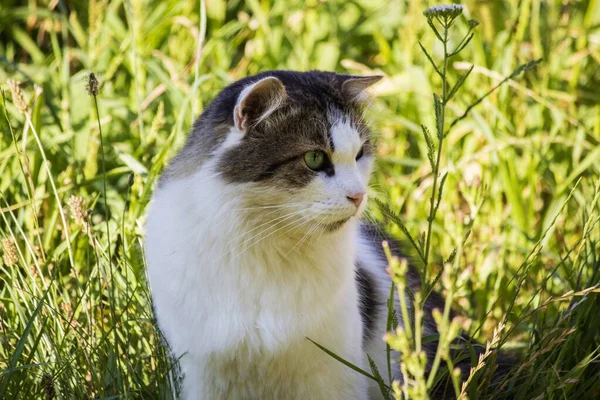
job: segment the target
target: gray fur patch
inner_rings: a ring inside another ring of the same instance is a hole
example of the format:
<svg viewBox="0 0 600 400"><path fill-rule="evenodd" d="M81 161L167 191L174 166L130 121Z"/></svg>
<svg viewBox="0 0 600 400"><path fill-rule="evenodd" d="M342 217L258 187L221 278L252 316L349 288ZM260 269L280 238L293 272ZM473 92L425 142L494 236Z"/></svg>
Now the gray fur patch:
<svg viewBox="0 0 600 400"><path fill-rule="evenodd" d="M373 339L374 332L376 331L377 325L381 320L380 314L385 310L386 304L385 299L379 299L377 291L377 283L375 279L365 267L357 262L356 269L356 278L359 302L359 309L363 323L363 340L365 341Z"/></svg>
<svg viewBox="0 0 600 400"><path fill-rule="evenodd" d="M269 184L293 188L305 186L317 173L311 170L305 165L303 157L306 152L320 149L330 151L328 136L329 127L325 115L320 114L318 109L303 107L292 100L288 100L283 106L276 111L267 119L250 128L240 144L227 150L218 163L218 170L228 182L256 182L269 180Z"/></svg>
<svg viewBox="0 0 600 400"><path fill-rule="evenodd" d="M227 133L232 129L230 125L216 121L213 124L205 123L201 118L195 122L186 144L181 150L173 159L159 180L159 185L163 184L167 181L180 179L189 176L199 169L210 157L212 152L226 139Z"/></svg>

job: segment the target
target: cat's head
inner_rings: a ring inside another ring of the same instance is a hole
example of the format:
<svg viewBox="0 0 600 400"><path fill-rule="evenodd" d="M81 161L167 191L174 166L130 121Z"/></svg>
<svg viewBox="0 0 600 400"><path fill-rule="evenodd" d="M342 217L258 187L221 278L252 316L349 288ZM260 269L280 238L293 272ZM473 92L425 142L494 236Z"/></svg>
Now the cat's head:
<svg viewBox="0 0 600 400"><path fill-rule="evenodd" d="M235 188L243 206L241 211L250 215L261 216L282 223L287 221L300 230L321 228L330 231L336 230L351 218L360 215L365 208L367 186L373 163L373 149L369 130L362 116L367 87L380 80L380 76L360 77L324 72L306 72L272 71L244 79L225 88L210 105L197 122L184 148L176 158L165 175L168 180L191 174L204 165L210 165L219 179Z"/></svg>

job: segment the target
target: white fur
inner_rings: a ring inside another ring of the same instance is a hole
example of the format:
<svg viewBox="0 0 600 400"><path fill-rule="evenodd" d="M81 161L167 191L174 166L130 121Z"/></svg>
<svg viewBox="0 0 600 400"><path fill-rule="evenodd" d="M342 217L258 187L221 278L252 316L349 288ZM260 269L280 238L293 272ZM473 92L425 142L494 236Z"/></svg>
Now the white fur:
<svg viewBox="0 0 600 400"><path fill-rule="evenodd" d="M355 159L363 144L356 130L347 122L341 119L332 125L331 132L331 136L335 151L332 156L332 161L336 168L336 175L339 175L335 182L340 185L340 189L345 192L347 196L355 196L359 194L366 194L366 186L370 172L370 165L365 165L365 160L361 160L357 163ZM361 204L362 210L367 202L365 198Z"/></svg>
<svg viewBox="0 0 600 400"><path fill-rule="evenodd" d="M148 274L158 323L176 358L180 359L183 375L183 398L189 399L366 399L370 383L362 376L327 355L306 338L311 339L351 362L368 370L362 344L362 323L359 312L354 268L358 239L356 218L365 207L366 198L358 209L346 197L365 191L371 167L371 160L354 161L362 143L356 130L346 123L338 123L333 130L335 175L331 177L320 176L291 196L288 191L269 190L257 184L226 184L214 173L220 150L193 175L179 180L169 181L155 192L148 217L145 249L148 261ZM321 226L350 218L339 230L328 232ZM234 146L239 138L239 131L233 128L225 145ZM372 356L379 362L386 345L381 341L379 347Z"/></svg>

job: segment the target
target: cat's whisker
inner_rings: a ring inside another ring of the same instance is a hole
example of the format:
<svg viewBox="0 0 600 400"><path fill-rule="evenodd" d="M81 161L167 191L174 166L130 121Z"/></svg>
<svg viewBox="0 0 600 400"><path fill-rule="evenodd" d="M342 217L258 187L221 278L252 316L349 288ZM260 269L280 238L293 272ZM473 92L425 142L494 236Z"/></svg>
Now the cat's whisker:
<svg viewBox="0 0 600 400"><path fill-rule="evenodd" d="M255 245L276 233L298 222L297 220L294 220L281 227L276 229L272 232L261 238L260 238L249 246L243 251L238 254L232 261L236 260L237 258L238 257L246 251L247 251ZM305 210L300 210L303 211Z"/></svg>
<svg viewBox="0 0 600 400"><path fill-rule="evenodd" d="M228 254L237 249L243 246L243 249L240 254L246 251L261 241L265 238L269 236L274 232L269 233L263 237L261 236L277 225L283 223L287 223L283 226L276 230L276 231L289 226L297 222L295 219L288 223L286 222L291 219L304 211L305 210L299 210L280 217L276 218L266 223L261 224L261 226L269 225L267 227L239 244L233 249L226 254ZM239 236L248 235L248 231ZM255 230L259 227L251 229L251 232ZM246 247L245 245L249 243L251 244ZM259 240L254 241L257 237ZM301 219L305 219L302 216Z"/></svg>
<svg viewBox="0 0 600 400"><path fill-rule="evenodd" d="M364 217L370 222L377 224L377 222L375 218L373 216L371 211L367 209L366 209L363 214Z"/></svg>
<svg viewBox="0 0 600 400"><path fill-rule="evenodd" d="M316 241L321 238L325 231L323 228L319 233L319 235L310 239L312 240L310 241L314 240ZM327 218L327 216L326 216L322 218L318 223L319 227Z"/></svg>
<svg viewBox="0 0 600 400"><path fill-rule="evenodd" d="M301 246L306 239L307 238L311 235L318 226L316 223L311 226L298 242L281 258L284 259L297 248L301 248Z"/></svg>
<svg viewBox="0 0 600 400"><path fill-rule="evenodd" d="M293 215L300 213L305 210L297 210L290 213L280 216L276 217L257 226L247 231L244 231L239 235L231 239L228 243L228 245L231 245L238 241L241 237L245 236L267 225L271 225L278 222L282 222L281 220ZM266 216L270 215L276 212L277 210L272 211L265 215ZM251 240L256 236L252 236L254 237L248 238ZM246 242L244 241L242 244Z"/></svg>
<svg viewBox="0 0 600 400"><path fill-rule="evenodd" d="M272 219L259 225L259 226L252 228L251 230L242 232L241 234L234 238L229 241L229 245L231 245L239 239L265 226L267 226L266 228L239 243L233 248L224 254L224 256L230 254L234 251L255 239L279 223L284 222L297 215L305 210L298 210L291 213L281 216Z"/></svg>
<svg viewBox="0 0 600 400"><path fill-rule="evenodd" d="M281 205L273 205L261 206L247 207L235 209L232 210L237 211L250 210L261 209L267 209L274 208L278 209L291 208L301 206L308 206L312 204L311 202L302 202L300 203L292 203Z"/></svg>
<svg viewBox="0 0 600 400"><path fill-rule="evenodd" d="M286 258L291 252L302 244L308 236L312 234L318 227L320 223L314 223L307 231L303 236L298 242L298 243L291 248L281 259L282 260ZM315 217L315 219L320 215L324 214L325 210L320 211ZM307 221L302 223L299 227L307 223L310 223L310 220Z"/></svg>
<svg viewBox="0 0 600 400"><path fill-rule="evenodd" d="M305 241L310 235L312 240L312 238L315 237L311 235L320 227L322 222L327 218L325 216L322 220L315 223L313 225L310 229L310 230L303 238L300 243L300 247L301 246L303 241ZM319 235L319 237L322 235L323 231L323 229ZM312 241L311 242L308 243L312 243Z"/></svg>

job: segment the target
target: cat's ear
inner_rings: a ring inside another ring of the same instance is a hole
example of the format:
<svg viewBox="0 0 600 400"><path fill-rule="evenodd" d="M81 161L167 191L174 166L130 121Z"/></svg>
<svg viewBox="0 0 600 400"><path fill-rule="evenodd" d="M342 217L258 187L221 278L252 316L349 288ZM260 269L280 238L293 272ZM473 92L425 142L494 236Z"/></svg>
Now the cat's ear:
<svg viewBox="0 0 600 400"><path fill-rule="evenodd" d="M342 86L342 92L346 99L359 102L363 100L367 97L366 89L374 84L384 77L381 75L374 75L372 76L352 76L343 81Z"/></svg>
<svg viewBox="0 0 600 400"><path fill-rule="evenodd" d="M234 111L234 123L236 128L242 132L246 132L248 128L251 124L255 124L265 119L277 109L287 97L285 88L281 81L274 77L266 77L246 87L239 95Z"/></svg>

